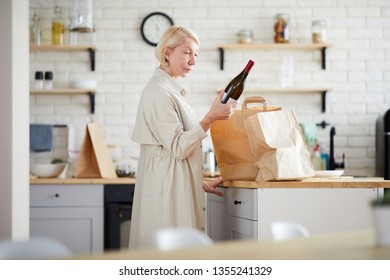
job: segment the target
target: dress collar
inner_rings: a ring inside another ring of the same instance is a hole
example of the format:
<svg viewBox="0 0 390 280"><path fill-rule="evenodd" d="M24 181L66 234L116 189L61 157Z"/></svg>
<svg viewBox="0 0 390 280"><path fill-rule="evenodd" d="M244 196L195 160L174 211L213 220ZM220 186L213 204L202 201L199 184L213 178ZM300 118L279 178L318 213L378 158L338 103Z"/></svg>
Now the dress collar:
<svg viewBox="0 0 390 280"><path fill-rule="evenodd" d="M186 96L187 93L184 88L181 87L168 73L161 69L162 68L157 67L155 70L154 75L157 79L164 81L164 84L169 88L175 93L180 93L183 97Z"/></svg>

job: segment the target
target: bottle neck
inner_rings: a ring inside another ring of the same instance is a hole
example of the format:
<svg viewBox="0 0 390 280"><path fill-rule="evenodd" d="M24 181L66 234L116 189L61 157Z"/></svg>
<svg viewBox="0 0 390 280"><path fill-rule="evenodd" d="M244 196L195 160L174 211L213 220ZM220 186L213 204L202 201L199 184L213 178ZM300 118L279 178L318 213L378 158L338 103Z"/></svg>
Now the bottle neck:
<svg viewBox="0 0 390 280"><path fill-rule="evenodd" d="M254 64L255 63L251 60L250 60L244 69L244 73L247 74L249 73Z"/></svg>

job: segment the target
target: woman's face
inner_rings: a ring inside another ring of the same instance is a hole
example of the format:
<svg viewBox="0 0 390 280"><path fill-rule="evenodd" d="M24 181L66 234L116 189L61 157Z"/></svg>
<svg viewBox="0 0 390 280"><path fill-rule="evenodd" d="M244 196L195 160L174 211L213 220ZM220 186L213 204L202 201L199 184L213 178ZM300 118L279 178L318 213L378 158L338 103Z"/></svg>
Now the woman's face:
<svg viewBox="0 0 390 280"><path fill-rule="evenodd" d="M174 78L182 77L186 77L187 74L191 72L196 63L197 52L199 47L195 40L191 38L187 38L183 43L172 49L168 47L165 51L165 57L168 62L168 66L161 68L164 70Z"/></svg>

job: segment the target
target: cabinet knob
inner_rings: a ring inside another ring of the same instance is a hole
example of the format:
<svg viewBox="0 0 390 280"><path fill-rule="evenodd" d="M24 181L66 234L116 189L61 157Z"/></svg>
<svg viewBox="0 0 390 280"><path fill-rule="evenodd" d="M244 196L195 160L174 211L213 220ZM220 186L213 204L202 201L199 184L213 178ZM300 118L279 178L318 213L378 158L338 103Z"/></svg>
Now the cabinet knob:
<svg viewBox="0 0 390 280"><path fill-rule="evenodd" d="M234 203L235 205L240 204L241 204L241 201L239 201L235 200Z"/></svg>
<svg viewBox="0 0 390 280"><path fill-rule="evenodd" d="M57 193L55 195L55 197L59 198L57 197L61 196Z"/></svg>

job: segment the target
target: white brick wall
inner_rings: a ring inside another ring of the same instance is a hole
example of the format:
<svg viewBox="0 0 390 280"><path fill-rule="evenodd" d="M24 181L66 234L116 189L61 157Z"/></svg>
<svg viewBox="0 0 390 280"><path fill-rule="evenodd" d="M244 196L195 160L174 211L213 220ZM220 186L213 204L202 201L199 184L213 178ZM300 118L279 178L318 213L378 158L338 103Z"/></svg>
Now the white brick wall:
<svg viewBox="0 0 390 280"><path fill-rule="evenodd" d="M31 123L52 123L63 124L88 122L92 118L103 126L107 141L118 146L110 151L114 154L119 153L118 159L120 163L127 162L136 168L139 145L131 142L130 138L135 120L137 105L142 89L157 64L154 55L154 49L143 42L139 30L140 24L144 16L153 11L162 11L171 15L176 23L186 25L195 30L201 38L201 48L196 70L182 84L191 91L190 98L200 117L207 111L218 89L223 88L229 80L239 72L248 59L254 59L256 64L246 83L268 86L277 86L279 82L280 62L283 56L290 55L295 58L295 86L330 86L334 90L327 94L327 113L321 113L320 95L315 93L301 94L263 94L270 105L295 108L301 122L319 122L325 120L336 127L335 152L338 157L346 153L346 174L375 175L375 122L378 115L390 108L390 98L388 94L390 87L390 18L390 2L386 0L379 1L354 0L334 1L297 0L229 1L221 0L143 1L124 0L120 1L94 1L94 19L97 30L96 72L89 71L88 53L73 53L43 52L31 53L31 81L36 70L53 70L55 86L67 85L71 79L92 78L98 81L95 115L89 115L89 96L67 96L31 95L30 105ZM216 47L220 44L236 42L235 33L244 28L253 30L257 42L269 43L273 41L273 26L275 14L280 12L290 13L292 42L310 42L311 21L315 19L326 19L329 25L328 36L332 46L327 52L327 71L320 69L320 52L294 51L225 51L225 71L219 71L219 55ZM55 128L55 148L52 152L39 154L31 153L32 162L66 155L66 129ZM31 15L34 7L43 17L43 24L47 26L52 12L53 0L30 0ZM329 126L325 130L319 129L320 142L329 143ZM61 0L61 4L69 7L71 1ZM208 138L204 146L211 145Z"/></svg>

